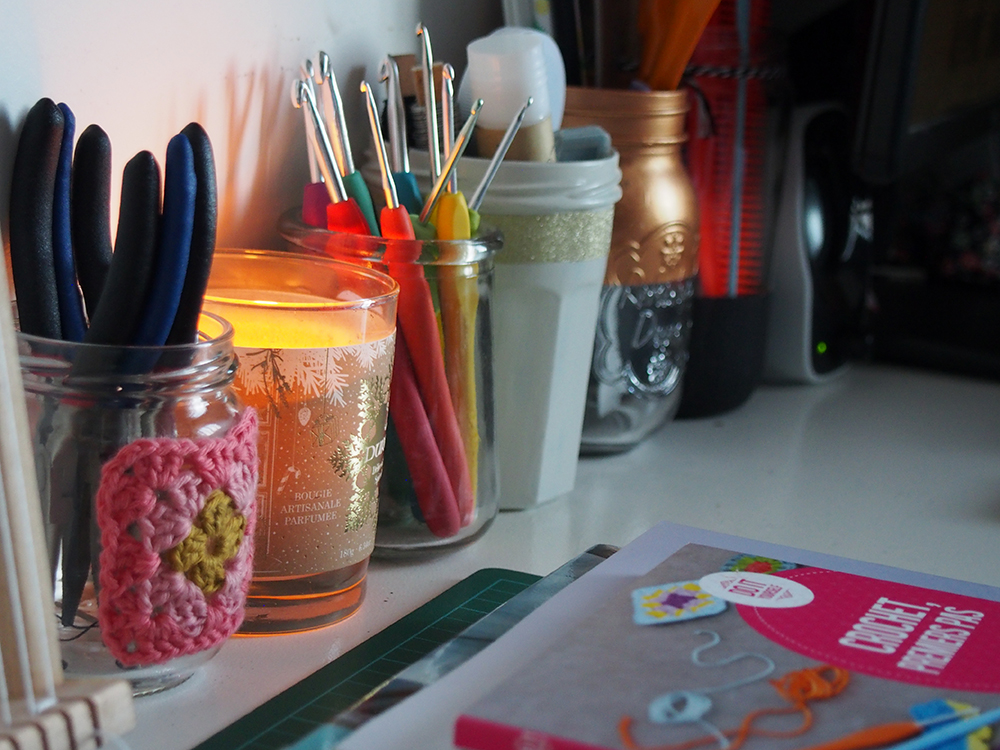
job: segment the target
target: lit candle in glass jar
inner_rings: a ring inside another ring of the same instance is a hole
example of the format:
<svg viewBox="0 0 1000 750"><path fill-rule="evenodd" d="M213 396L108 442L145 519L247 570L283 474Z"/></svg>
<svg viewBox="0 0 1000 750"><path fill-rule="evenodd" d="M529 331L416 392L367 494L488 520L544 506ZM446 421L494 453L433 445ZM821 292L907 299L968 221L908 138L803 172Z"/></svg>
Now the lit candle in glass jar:
<svg viewBox="0 0 1000 750"><path fill-rule="evenodd" d="M362 603L368 559L373 549L395 333L396 283L381 273L319 257L262 251L216 252L204 307L231 322L239 364L235 385L240 398L259 412L261 461L254 573L242 633L292 632L327 625L353 612Z"/></svg>

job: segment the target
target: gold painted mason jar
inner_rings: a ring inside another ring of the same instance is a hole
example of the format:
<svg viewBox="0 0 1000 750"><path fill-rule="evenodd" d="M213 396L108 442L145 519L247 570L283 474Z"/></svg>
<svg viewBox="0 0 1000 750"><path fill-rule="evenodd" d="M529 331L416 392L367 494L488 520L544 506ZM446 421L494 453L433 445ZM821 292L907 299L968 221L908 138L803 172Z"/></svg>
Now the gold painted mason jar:
<svg viewBox="0 0 1000 750"><path fill-rule="evenodd" d="M675 415L678 407L687 359L697 267L699 224L697 201L691 180L682 160L682 147L687 138L684 121L689 108L686 91L645 92L569 87L563 128L597 124L607 131L620 155L622 198L616 206L610 252L600 306L580 451L591 455L628 450Z"/></svg>

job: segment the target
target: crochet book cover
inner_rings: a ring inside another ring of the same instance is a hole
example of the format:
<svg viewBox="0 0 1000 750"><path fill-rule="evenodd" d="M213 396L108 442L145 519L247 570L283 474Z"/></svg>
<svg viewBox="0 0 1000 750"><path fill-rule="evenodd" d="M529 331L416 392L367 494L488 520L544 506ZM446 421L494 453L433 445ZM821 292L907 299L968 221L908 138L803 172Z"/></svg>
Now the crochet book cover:
<svg viewBox="0 0 1000 750"><path fill-rule="evenodd" d="M455 744L474 750L541 748L548 750L697 750L819 749L832 746L857 750L900 742L1000 707L1000 671L986 666L1000 664L1000 603L936 589L907 585L690 543L644 576L625 586L565 634L556 648L509 678L457 720ZM949 747L955 750L987 750L993 735L988 725L958 737Z"/></svg>

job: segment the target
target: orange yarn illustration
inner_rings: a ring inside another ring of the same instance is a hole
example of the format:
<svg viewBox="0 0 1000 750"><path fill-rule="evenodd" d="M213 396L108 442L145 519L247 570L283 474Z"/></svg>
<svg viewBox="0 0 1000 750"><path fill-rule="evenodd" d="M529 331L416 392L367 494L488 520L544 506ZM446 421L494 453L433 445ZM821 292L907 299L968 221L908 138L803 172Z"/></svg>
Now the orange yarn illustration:
<svg viewBox="0 0 1000 750"><path fill-rule="evenodd" d="M753 736L777 738L789 738L802 735L812 727L813 714L808 704L814 701L829 699L841 693L850 681L850 673L846 670L828 665L791 672L778 679L768 681L789 705L783 707L759 709L749 712L738 727L720 733L729 741L728 750L738 750L747 739ZM618 724L620 738L626 750L691 750L720 740L719 736L712 734L683 743L672 745L645 746L637 743L632 734L633 717L623 716ZM800 726L787 730L767 730L754 726L758 719L767 716L789 715L801 712L802 720Z"/></svg>

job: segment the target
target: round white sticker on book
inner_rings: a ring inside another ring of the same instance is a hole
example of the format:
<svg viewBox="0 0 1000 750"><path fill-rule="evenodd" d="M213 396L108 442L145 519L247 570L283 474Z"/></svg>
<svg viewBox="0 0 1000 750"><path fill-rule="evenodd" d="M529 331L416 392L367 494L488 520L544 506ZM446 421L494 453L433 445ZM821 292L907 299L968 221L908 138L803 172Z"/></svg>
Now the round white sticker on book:
<svg viewBox="0 0 1000 750"><path fill-rule="evenodd" d="M756 573L747 571L725 571L706 575L699 580L699 585L702 590L727 601L742 605L766 608L790 608L804 606L813 601L814 595L809 588L796 581L769 574Z"/></svg>

